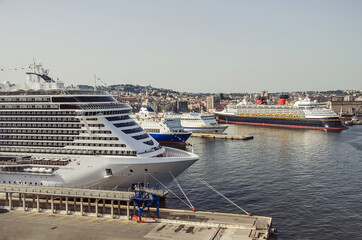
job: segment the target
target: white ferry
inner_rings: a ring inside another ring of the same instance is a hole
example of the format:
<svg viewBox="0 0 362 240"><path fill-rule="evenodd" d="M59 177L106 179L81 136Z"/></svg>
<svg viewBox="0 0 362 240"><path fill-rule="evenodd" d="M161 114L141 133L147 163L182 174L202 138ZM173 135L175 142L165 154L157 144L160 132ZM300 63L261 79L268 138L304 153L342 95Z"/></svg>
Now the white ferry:
<svg viewBox="0 0 362 240"><path fill-rule="evenodd" d="M157 115L151 107L147 106L143 106L137 114L131 117L136 121L137 125L138 124L151 136L158 142L162 145L168 146L186 146L186 142L191 135L191 132L185 131L183 127L179 118L172 118L164 117L161 115Z"/></svg>
<svg viewBox="0 0 362 240"><path fill-rule="evenodd" d="M31 65L33 72L27 72L27 82L21 85L22 89L7 82L1 85L0 100L0 183L13 184L55 186L114 189L125 189L136 183L146 181L152 185L159 181L166 185L182 172L200 158L195 154L177 149L162 147L134 121L130 118L131 108L128 104L118 102L105 91L83 91L67 89L61 89L63 83L54 81L42 67L40 61Z"/></svg>
<svg viewBox="0 0 362 240"><path fill-rule="evenodd" d="M181 119L181 123L185 130L195 133L204 133L217 134L221 134L225 131L228 126L224 125L221 125L216 122L215 117L213 114L196 113L185 113L183 114L179 114L171 115L173 114L166 115L167 117L174 118L179 118Z"/></svg>

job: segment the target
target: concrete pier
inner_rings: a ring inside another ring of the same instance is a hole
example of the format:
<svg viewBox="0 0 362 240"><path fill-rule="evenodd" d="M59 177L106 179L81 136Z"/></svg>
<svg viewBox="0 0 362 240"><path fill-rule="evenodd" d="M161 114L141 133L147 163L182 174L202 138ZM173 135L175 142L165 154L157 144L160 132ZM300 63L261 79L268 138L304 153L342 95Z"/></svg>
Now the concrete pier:
<svg viewBox="0 0 362 240"><path fill-rule="evenodd" d="M253 136L249 135L238 135L220 134L216 134L198 133L192 133L191 137L211 138L216 139L223 139L240 140L249 140L254 138Z"/></svg>
<svg viewBox="0 0 362 240"><path fill-rule="evenodd" d="M34 187L21 185L0 185L0 192L3 196L0 200L0 230L10 239L47 239L50 234L58 233L52 239L86 238L84 237L115 239L197 239L236 239L268 239L273 221L270 217L254 216L249 216L238 214L233 214L206 212L198 212L170 209L161 209L158 216L153 212L146 213L141 217L142 225L130 220L130 210L136 211L135 207L129 205L135 192L125 192L81 189L57 188L38 186ZM59 231L52 231L48 229L59 229ZM43 216L54 216L52 218ZM49 205L46 200L50 201Z"/></svg>

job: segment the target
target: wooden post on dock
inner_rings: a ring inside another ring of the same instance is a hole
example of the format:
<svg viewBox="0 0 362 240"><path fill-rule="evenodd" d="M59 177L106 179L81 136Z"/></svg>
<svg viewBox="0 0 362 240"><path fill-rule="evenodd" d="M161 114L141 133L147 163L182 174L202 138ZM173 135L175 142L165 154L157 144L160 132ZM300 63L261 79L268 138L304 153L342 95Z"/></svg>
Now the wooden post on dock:
<svg viewBox="0 0 362 240"><path fill-rule="evenodd" d="M104 198L103 200L103 214L105 214L106 213L105 200Z"/></svg>
<svg viewBox="0 0 362 240"><path fill-rule="evenodd" d="M131 219L130 218L130 214L129 207L130 209L129 199L127 202L127 220Z"/></svg>
<svg viewBox="0 0 362 240"><path fill-rule="evenodd" d="M81 196L80 201L80 211L82 217L83 215L83 199Z"/></svg>
<svg viewBox="0 0 362 240"><path fill-rule="evenodd" d="M54 196L51 196L51 213L54 214Z"/></svg>
<svg viewBox="0 0 362 240"><path fill-rule="evenodd" d="M25 194L23 194L22 198L23 196L23 210L26 211L26 201Z"/></svg>
<svg viewBox="0 0 362 240"><path fill-rule="evenodd" d="M37 212L40 212L40 202L39 195L37 195Z"/></svg>
<svg viewBox="0 0 362 240"><path fill-rule="evenodd" d="M12 209L12 193L9 193L9 211L13 210Z"/></svg>
<svg viewBox="0 0 362 240"><path fill-rule="evenodd" d="M73 203L74 207L74 212L76 212L76 199L78 198L74 197L74 205Z"/></svg>
<svg viewBox="0 0 362 240"><path fill-rule="evenodd" d="M91 211L91 200L88 196L88 213L92 212Z"/></svg>
<svg viewBox="0 0 362 240"><path fill-rule="evenodd" d="M98 217L98 199L95 199L95 209L96 217Z"/></svg>
<svg viewBox="0 0 362 240"><path fill-rule="evenodd" d="M66 198L66 214L68 214L69 207L68 202L68 195Z"/></svg>
<svg viewBox="0 0 362 240"><path fill-rule="evenodd" d="M111 217L113 220L114 216L114 201L112 198L111 203Z"/></svg>
<svg viewBox="0 0 362 240"><path fill-rule="evenodd" d="M120 200L118 200L118 215L120 218Z"/></svg>

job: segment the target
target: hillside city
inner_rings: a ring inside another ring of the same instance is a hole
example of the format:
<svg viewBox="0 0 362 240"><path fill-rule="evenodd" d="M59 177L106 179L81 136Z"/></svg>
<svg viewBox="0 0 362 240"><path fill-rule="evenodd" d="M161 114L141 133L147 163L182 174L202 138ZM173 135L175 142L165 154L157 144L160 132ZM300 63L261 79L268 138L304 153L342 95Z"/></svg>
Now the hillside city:
<svg viewBox="0 0 362 240"><path fill-rule="evenodd" d="M309 97L312 101L316 100L318 103L323 104L332 109L341 116L362 116L362 90L346 90L324 91L290 92L281 92L271 93L264 91L257 93L221 93L217 94L205 93L194 93L180 92L169 89L157 88L150 86L144 86L128 84L118 84L120 85L102 86L97 86L97 89L107 91L121 102L127 102L133 107L135 112L139 110L141 106L147 105L151 107L157 112L173 112L177 113L188 112L213 112L223 110L227 104L240 102L245 98L248 102L255 103L258 99L263 98L269 104L277 104L279 99L280 95L288 95L287 104L293 105L296 101ZM78 89L94 89L94 86L82 85L78 85Z"/></svg>

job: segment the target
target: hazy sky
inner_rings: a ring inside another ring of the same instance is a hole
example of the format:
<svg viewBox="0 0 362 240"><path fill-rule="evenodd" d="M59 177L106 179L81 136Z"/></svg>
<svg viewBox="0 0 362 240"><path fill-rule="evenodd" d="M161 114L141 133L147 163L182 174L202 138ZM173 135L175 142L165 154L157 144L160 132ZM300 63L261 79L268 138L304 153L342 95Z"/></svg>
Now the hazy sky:
<svg viewBox="0 0 362 240"><path fill-rule="evenodd" d="M33 59L42 60L45 67L50 69L51 76L62 80L67 84L94 84L94 73L108 85L126 83L152 86L190 92L258 92L265 89L271 92L290 91L352 89L362 89L362 1L339 0L263 1L204 0L182 1L163 0L95 1L82 1L0 0L0 68L11 68L28 67ZM5 70L0 72L0 81L21 82L25 80L25 72Z"/></svg>

